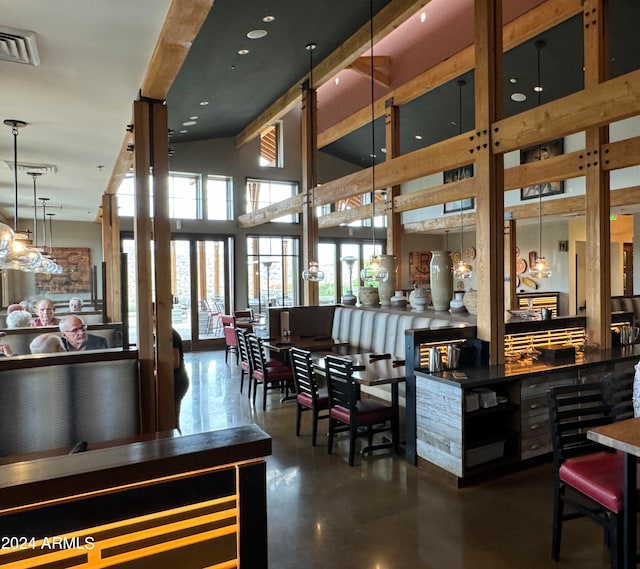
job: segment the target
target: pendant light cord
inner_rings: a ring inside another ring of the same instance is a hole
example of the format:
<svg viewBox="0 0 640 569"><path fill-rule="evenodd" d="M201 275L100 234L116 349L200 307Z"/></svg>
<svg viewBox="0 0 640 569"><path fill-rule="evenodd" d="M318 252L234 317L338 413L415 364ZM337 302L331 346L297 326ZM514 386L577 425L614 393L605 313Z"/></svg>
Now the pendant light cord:
<svg viewBox="0 0 640 569"><path fill-rule="evenodd" d="M311 191L310 200L311 200L309 225L311 230L311 247L309 253L309 262L316 262L315 247L315 231L316 227L315 216L315 191L316 153L314 148L310 157L311 174L310 179ZM307 92L309 105L313 106L313 52L317 46L315 43L308 43L305 47L309 53L309 84ZM310 115L315 122L315 109L312 108Z"/></svg>
<svg viewBox="0 0 640 569"><path fill-rule="evenodd" d="M12 128L12 132L14 139L14 206L14 231L17 232L18 228L18 177L17 173L18 167L17 150L17 146L18 128L14 125Z"/></svg>
<svg viewBox="0 0 640 569"><path fill-rule="evenodd" d="M537 51L537 83L536 87L538 103L537 101L538 108L541 104L541 95L542 91L541 78L541 51L545 44L544 40L537 40L534 45ZM542 232L541 228L542 218L542 188L539 187L539 251L539 257L543 257L542 252ZM539 147L539 160L542 160L542 143Z"/></svg>
<svg viewBox="0 0 640 569"><path fill-rule="evenodd" d="M459 89L459 119L458 123L459 131L459 135L462 134L462 89L465 84L466 86L466 81L460 78L457 82ZM463 236L463 201L461 198L460 203L460 227L461 249L461 255L465 254L464 253ZM460 171L462 174L462 169Z"/></svg>
<svg viewBox="0 0 640 569"><path fill-rule="evenodd" d="M374 16L373 0L370 0L370 69L371 119L371 169L372 187L371 191L372 213L371 221L372 231L372 258L375 257L375 147L375 109L374 86L374 61L373 57L374 51L374 26L373 22Z"/></svg>

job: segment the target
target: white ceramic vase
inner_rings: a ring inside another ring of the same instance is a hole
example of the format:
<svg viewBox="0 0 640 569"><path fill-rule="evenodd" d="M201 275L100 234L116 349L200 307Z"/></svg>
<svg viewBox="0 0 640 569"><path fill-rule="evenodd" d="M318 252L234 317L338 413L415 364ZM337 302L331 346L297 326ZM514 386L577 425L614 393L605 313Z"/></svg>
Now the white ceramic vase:
<svg viewBox="0 0 640 569"><path fill-rule="evenodd" d="M394 293L396 288L396 257L392 255L380 255L380 266L385 268L388 273L388 277L386 281L380 281L378 288L380 303L383 306L390 306L390 300Z"/></svg>

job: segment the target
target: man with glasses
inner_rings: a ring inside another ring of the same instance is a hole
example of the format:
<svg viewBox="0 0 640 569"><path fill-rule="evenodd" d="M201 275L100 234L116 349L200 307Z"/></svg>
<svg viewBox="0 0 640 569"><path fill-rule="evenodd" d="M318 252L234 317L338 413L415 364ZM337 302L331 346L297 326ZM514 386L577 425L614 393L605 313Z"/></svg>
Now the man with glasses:
<svg viewBox="0 0 640 569"><path fill-rule="evenodd" d="M59 326L62 336L63 343L67 351L78 351L107 349L108 347L106 339L100 336L87 334L87 328L84 322L79 316L71 315L61 319Z"/></svg>

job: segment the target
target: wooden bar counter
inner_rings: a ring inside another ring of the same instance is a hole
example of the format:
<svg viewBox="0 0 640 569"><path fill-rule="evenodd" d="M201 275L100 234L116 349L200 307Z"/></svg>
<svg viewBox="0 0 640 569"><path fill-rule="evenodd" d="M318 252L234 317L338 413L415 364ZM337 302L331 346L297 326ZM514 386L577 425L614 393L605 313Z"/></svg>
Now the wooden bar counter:
<svg viewBox="0 0 640 569"><path fill-rule="evenodd" d="M0 466L0 564L7 568L38 567L92 568L99 567L173 568L190 569L209 567L236 568L241 566L262 569L267 567L266 485L264 457L271 454L271 438L256 425L241 427L181 437L159 438L67 455L29 460Z"/></svg>

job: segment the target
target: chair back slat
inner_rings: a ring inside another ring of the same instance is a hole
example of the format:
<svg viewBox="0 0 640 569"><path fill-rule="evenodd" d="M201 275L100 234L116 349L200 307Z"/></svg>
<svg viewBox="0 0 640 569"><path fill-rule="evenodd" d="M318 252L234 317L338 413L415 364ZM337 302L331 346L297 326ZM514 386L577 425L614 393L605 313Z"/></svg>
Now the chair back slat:
<svg viewBox="0 0 640 569"><path fill-rule="evenodd" d="M251 359L249 353L249 349L247 335L248 335L246 331L237 327L235 330L240 359L242 362L246 363L249 367L249 371L251 371Z"/></svg>
<svg viewBox="0 0 640 569"><path fill-rule="evenodd" d="M255 373L257 371L263 373L266 378L267 370L266 361L263 350L261 337L260 338L253 334L247 334L252 369Z"/></svg>
<svg viewBox="0 0 640 569"><path fill-rule="evenodd" d="M634 367L630 365L630 369L613 372L606 375L600 379L603 383L606 400L610 408L611 417L614 422L634 417L633 400L633 387L635 372Z"/></svg>
<svg viewBox="0 0 640 569"><path fill-rule="evenodd" d="M600 381L592 383L578 384L554 387L550 389L548 395L549 413L554 459L557 467L568 458L601 451L603 447L587 438L587 431L594 427L612 423L609 408L605 399L603 385Z"/></svg>
<svg viewBox="0 0 640 569"><path fill-rule="evenodd" d="M329 404L329 407L341 406L347 409L352 413L357 412L358 391L357 386L352 378L352 373L353 367L351 362L332 356L325 357L325 366Z"/></svg>
<svg viewBox="0 0 640 569"><path fill-rule="evenodd" d="M311 352L294 347L290 349L290 359L296 391L299 394L306 394L315 401L318 395L318 386L315 377L311 360Z"/></svg>

